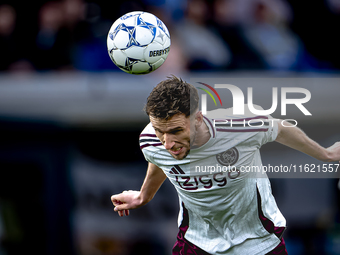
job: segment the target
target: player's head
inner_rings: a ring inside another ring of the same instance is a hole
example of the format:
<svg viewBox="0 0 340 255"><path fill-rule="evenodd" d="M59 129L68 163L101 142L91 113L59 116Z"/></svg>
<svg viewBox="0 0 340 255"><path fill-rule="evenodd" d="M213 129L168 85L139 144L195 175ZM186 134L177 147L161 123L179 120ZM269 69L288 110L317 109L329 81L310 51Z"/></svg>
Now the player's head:
<svg viewBox="0 0 340 255"><path fill-rule="evenodd" d="M157 85L149 95L145 109L156 132L157 137L159 138L165 147L175 159L184 159L190 151L190 146L193 142L195 140L197 127L202 124L203 118L202 114L198 110L199 97L196 88L190 84L175 76L171 76Z"/></svg>

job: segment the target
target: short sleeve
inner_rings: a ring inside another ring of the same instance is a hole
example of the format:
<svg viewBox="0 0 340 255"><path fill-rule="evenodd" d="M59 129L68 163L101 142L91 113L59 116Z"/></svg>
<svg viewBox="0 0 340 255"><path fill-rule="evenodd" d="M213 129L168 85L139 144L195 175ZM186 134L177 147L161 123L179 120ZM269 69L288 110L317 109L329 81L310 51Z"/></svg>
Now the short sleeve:
<svg viewBox="0 0 340 255"><path fill-rule="evenodd" d="M278 120L271 118L269 118L268 121L268 130L264 131L266 132L260 132L263 133L259 136L263 137L259 140L261 140L261 146L269 142L275 141L276 137L277 139L278 131Z"/></svg>
<svg viewBox="0 0 340 255"><path fill-rule="evenodd" d="M144 156L145 160L151 163L154 163L152 159L153 159L152 154L154 153L149 150L145 149L141 149Z"/></svg>
<svg viewBox="0 0 340 255"><path fill-rule="evenodd" d="M140 135L139 138L139 144L145 159L150 163L154 163L153 160L153 156L158 147L163 145L159 139L158 139L152 126L150 122L144 129Z"/></svg>

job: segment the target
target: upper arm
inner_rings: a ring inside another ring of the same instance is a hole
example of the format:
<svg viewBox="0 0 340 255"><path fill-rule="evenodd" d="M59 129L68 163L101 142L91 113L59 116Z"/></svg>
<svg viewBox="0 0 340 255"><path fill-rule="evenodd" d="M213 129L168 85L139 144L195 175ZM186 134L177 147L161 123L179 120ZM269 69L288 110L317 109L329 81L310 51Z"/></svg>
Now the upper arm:
<svg viewBox="0 0 340 255"><path fill-rule="evenodd" d="M295 131L296 132L297 127L294 127L291 123L287 122L286 121L285 126L282 125L282 121L281 120L277 122L278 127L277 136L275 140L277 142L285 144L285 142L288 138L289 140L290 133ZM302 132L301 130L298 131Z"/></svg>
<svg viewBox="0 0 340 255"><path fill-rule="evenodd" d="M278 127L277 136L275 140L276 142L280 142L281 136L282 138L283 127L281 123L281 121L280 121L276 124L278 124Z"/></svg>
<svg viewBox="0 0 340 255"><path fill-rule="evenodd" d="M161 168L154 164L150 162L149 161L148 166L147 173L144 182L145 185L152 186L152 189L155 189L155 193L156 192L165 180L167 178L164 172Z"/></svg>
<svg viewBox="0 0 340 255"><path fill-rule="evenodd" d="M160 168L156 165L150 162L149 161L147 173L142 186L141 189L141 193L143 204L145 204L149 202L154 196L165 180L166 176L162 169Z"/></svg>
<svg viewBox="0 0 340 255"><path fill-rule="evenodd" d="M148 173L149 171L152 175L157 176L160 180L163 179L163 182L166 178L166 176L164 172L161 168L154 164L150 162L148 162Z"/></svg>

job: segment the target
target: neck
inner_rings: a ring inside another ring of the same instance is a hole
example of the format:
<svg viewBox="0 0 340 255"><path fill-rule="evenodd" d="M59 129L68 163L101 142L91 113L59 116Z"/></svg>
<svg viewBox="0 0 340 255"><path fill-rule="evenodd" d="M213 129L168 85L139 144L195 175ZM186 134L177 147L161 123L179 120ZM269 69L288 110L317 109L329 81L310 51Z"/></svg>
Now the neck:
<svg viewBox="0 0 340 255"><path fill-rule="evenodd" d="M197 130L195 136L194 141L191 147L193 149L198 148L202 146L209 141L209 140L211 136L210 132L208 127L204 121L202 121L202 123Z"/></svg>

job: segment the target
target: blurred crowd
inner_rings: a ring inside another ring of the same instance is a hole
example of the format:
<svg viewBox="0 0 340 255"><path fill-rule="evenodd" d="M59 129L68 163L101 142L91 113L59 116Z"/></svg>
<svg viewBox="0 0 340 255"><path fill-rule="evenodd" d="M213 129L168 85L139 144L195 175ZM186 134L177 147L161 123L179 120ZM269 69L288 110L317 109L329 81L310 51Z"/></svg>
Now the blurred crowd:
<svg viewBox="0 0 340 255"><path fill-rule="evenodd" d="M167 26L170 32L172 42L170 54L164 65L173 71L214 71L247 70L310 71L338 71L340 67L339 49L340 39L335 35L340 21L340 5L338 0L315 1L306 3L290 0L162 0L108 1L65 0L55 1L15 1L0 2L0 71L43 71L56 70L111 71L118 70L107 55L106 38L110 27L115 20L127 12L138 10L151 12L161 19Z"/></svg>

